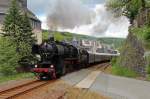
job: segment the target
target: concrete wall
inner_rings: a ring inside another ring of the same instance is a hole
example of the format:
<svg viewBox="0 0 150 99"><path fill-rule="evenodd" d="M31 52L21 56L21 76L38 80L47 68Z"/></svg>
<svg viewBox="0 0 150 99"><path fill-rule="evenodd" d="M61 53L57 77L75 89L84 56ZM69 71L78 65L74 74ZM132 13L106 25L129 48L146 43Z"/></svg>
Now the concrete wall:
<svg viewBox="0 0 150 99"><path fill-rule="evenodd" d="M31 25L33 29L33 33L35 33L35 37L37 38L37 43L40 44L42 43L42 33L41 26L41 22L37 21L38 20L31 19Z"/></svg>
<svg viewBox="0 0 150 99"><path fill-rule="evenodd" d="M12 1L10 0L0 0L0 6L9 6L10 2Z"/></svg>
<svg viewBox="0 0 150 99"><path fill-rule="evenodd" d="M3 24L4 19L5 15L4 14L0 14L0 24Z"/></svg>
<svg viewBox="0 0 150 99"><path fill-rule="evenodd" d="M34 34L35 38L37 38L37 44L41 44L42 42L42 30L36 29L35 29L32 31L36 34Z"/></svg>

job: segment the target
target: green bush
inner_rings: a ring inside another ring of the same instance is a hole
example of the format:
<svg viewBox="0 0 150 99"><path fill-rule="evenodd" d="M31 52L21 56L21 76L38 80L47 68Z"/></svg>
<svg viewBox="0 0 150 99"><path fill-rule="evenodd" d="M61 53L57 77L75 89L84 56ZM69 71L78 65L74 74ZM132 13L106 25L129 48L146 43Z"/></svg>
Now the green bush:
<svg viewBox="0 0 150 99"><path fill-rule="evenodd" d="M138 76L139 75L135 72L127 68L119 66L112 66L112 74L120 76L129 77L134 78Z"/></svg>
<svg viewBox="0 0 150 99"><path fill-rule="evenodd" d="M146 71L147 69L147 74L150 74L150 55L146 55L148 56L145 56L146 62L147 60L147 64Z"/></svg>
<svg viewBox="0 0 150 99"><path fill-rule="evenodd" d="M150 81L150 74L148 75L147 76L146 80Z"/></svg>
<svg viewBox="0 0 150 99"><path fill-rule="evenodd" d="M3 76L13 75L16 74L16 69L14 67L10 66L10 64L5 63L7 64L3 63L1 66L3 68L0 69L0 73L1 72Z"/></svg>
<svg viewBox="0 0 150 99"><path fill-rule="evenodd" d="M112 57L111 64L114 65L115 65L117 61L117 58L115 56L113 59Z"/></svg>
<svg viewBox="0 0 150 99"><path fill-rule="evenodd" d="M0 76L0 83L6 82L12 80L18 80L26 78L30 78L34 77L34 74L32 73L20 73L22 74L18 74L6 76Z"/></svg>
<svg viewBox="0 0 150 99"><path fill-rule="evenodd" d="M150 26L145 26L147 25L144 26L140 28L136 27L137 28L133 28L131 29L132 33L134 33L138 38L140 40L143 42L144 46L146 49L146 50L150 50L150 46L149 48L150 44L149 42L150 40Z"/></svg>
<svg viewBox="0 0 150 99"><path fill-rule="evenodd" d="M147 72L147 78L146 78L149 82L150 80L150 56L146 56L147 64L146 70Z"/></svg>
<svg viewBox="0 0 150 99"><path fill-rule="evenodd" d="M150 74L150 66L148 66L147 69L147 73Z"/></svg>
<svg viewBox="0 0 150 99"><path fill-rule="evenodd" d="M122 66L118 66L118 62L120 59L120 57L116 57L118 58L113 58L111 62L112 66L112 74L120 76L129 77L134 78L138 76L138 74L134 71Z"/></svg>
<svg viewBox="0 0 150 99"><path fill-rule="evenodd" d="M9 75L16 74L16 70L15 69L18 65L18 61L20 56L16 53L16 50L14 46L10 43L9 39L4 37L0 37L0 73L3 75Z"/></svg>
<svg viewBox="0 0 150 99"><path fill-rule="evenodd" d="M143 40L145 40L147 36L147 35L149 32L149 30L150 28L146 26L140 28L139 27L135 27L131 29L131 32L135 34L138 38L138 39Z"/></svg>

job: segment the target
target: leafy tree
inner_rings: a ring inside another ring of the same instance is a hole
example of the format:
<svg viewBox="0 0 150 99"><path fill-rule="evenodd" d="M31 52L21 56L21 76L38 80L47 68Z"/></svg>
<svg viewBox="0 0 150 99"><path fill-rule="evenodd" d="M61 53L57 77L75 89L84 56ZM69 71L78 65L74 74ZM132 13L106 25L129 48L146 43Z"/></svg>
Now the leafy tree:
<svg viewBox="0 0 150 99"><path fill-rule="evenodd" d="M5 18L2 29L4 33L3 36L7 39L8 39L7 43L9 43L10 47L5 47L9 49L7 50L13 51L14 55L16 52L17 58L14 58L15 55L9 56L10 52L9 54L5 53L3 53L2 57L4 56L5 60L6 60L7 66L11 68L12 71L14 71L14 68L18 65L16 64L12 65L8 63L11 63L11 61L7 61L7 57L5 57L5 55L8 55L10 59L16 62L20 63L20 61L24 61L24 60L28 62L30 61L32 55L31 52L31 47L34 42L35 42L35 38L33 37L32 28L30 24L30 20L25 12L22 8L21 9L18 3L18 0L12 0L12 2L8 11L8 13ZM6 48L5 51L7 52Z"/></svg>
<svg viewBox="0 0 150 99"><path fill-rule="evenodd" d="M28 43L29 45L33 45L31 44L35 43L36 40L35 39L33 35L34 33L32 31L32 27L30 23L30 20L26 12L23 13L25 14L21 17L23 18L22 23L22 28L24 33L22 34L24 38L24 40L23 41Z"/></svg>
<svg viewBox="0 0 150 99"><path fill-rule="evenodd" d="M21 29L20 24L22 24L20 20L22 20L21 13L19 9L20 9L17 1L15 0L13 0L9 9L8 13L5 18L3 25L3 29L2 29L5 33L2 35L6 36L11 37L11 39L15 41L16 36L20 33L17 32L21 32Z"/></svg>
<svg viewBox="0 0 150 99"><path fill-rule="evenodd" d="M146 33L145 38L145 39L148 43L150 40L150 27L147 27L144 32Z"/></svg>
<svg viewBox="0 0 150 99"><path fill-rule="evenodd" d="M18 3L17 0L13 0L10 8L7 15L6 15L3 27L3 31L5 32L4 35L5 36L9 38L11 40L12 44L16 46L16 52L19 53L20 56L22 56L22 58L26 57L31 55L31 47L35 40L35 38L31 35L33 35L32 30L32 28L30 24L30 21L26 13L20 8Z"/></svg>
<svg viewBox="0 0 150 99"><path fill-rule="evenodd" d="M32 29L29 18L28 17L26 11L22 17L22 24L21 25L22 33L20 33L19 37L18 35L19 39L19 50L18 48L19 53L24 57L22 58L26 57L30 57L31 55L31 49L33 42L34 44L36 40L35 39L33 35L34 33L33 34Z"/></svg>
<svg viewBox="0 0 150 99"><path fill-rule="evenodd" d="M16 73L16 68L18 65L18 63L20 56L16 53L15 46L14 46L11 44L9 39L5 37L0 37L0 73L2 73L4 75L11 75Z"/></svg>
<svg viewBox="0 0 150 99"><path fill-rule="evenodd" d="M116 13L118 14L116 15L122 15L123 14L129 18L131 23L132 24L138 13L140 9L144 9L146 5L146 1L144 0L108 0L107 5L108 8L112 10Z"/></svg>
<svg viewBox="0 0 150 99"><path fill-rule="evenodd" d="M17 1L18 0L12 0L11 6L10 7L8 11L8 13L5 18L3 25L3 26L2 30L6 33L3 34L4 36L9 38L13 46L14 44L16 47L16 51L18 51L19 47L19 43L20 39L19 37L22 32L21 26L22 22L21 23L22 18L19 5Z"/></svg>

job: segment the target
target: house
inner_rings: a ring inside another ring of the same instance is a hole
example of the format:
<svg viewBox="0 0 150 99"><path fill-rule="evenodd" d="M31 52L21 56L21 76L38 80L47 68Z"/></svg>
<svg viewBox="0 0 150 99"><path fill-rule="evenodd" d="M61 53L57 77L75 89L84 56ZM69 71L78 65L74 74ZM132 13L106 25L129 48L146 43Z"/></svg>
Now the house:
<svg viewBox="0 0 150 99"><path fill-rule="evenodd" d="M34 34L37 39L37 43L40 44L42 41L42 36L41 21L35 16L36 15L32 13L27 7L27 0L18 0L20 6L22 11L26 11L30 19L32 28L33 28L33 33L36 33ZM5 18L5 14L6 15L9 8L10 4L12 0L0 0L0 29L1 29L3 22Z"/></svg>

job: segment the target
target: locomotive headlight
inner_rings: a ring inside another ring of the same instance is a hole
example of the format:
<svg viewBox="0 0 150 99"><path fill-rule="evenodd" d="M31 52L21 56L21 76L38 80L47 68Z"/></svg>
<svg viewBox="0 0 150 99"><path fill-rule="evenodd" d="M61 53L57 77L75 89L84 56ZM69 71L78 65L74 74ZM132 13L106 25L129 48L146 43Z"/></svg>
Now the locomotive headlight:
<svg viewBox="0 0 150 99"><path fill-rule="evenodd" d="M49 67L54 68L54 66L52 65Z"/></svg>
<svg viewBox="0 0 150 99"><path fill-rule="evenodd" d="M35 68L39 67L37 66L39 65L35 65Z"/></svg>

